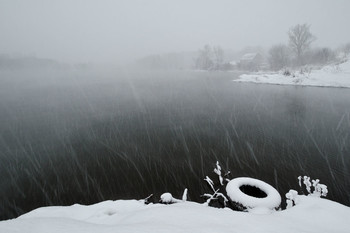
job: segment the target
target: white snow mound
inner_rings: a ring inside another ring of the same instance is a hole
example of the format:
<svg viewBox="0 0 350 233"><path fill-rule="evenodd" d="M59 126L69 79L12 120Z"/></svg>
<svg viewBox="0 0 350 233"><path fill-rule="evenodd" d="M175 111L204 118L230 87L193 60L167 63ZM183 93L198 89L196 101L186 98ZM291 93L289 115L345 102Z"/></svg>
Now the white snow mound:
<svg viewBox="0 0 350 233"><path fill-rule="evenodd" d="M324 199L308 196L299 196L299 204L287 210L274 212L270 214L257 214L233 211L229 209L219 209L192 202L183 202L171 205L153 204L145 205L142 201L130 200L106 201L90 206L76 205L65 207L48 207L40 208L12 220L0 221L0 233L7 233L97 233L170 233L174 232L189 233L210 233L214 232L227 233L231 232L242 233L270 232L287 233L303 232L314 233L327 233L331 232L348 233L350 228L350 208L340 204Z"/></svg>
<svg viewBox="0 0 350 233"><path fill-rule="evenodd" d="M170 193L166 193L162 194L160 198L163 203L171 203L173 200L172 194Z"/></svg>

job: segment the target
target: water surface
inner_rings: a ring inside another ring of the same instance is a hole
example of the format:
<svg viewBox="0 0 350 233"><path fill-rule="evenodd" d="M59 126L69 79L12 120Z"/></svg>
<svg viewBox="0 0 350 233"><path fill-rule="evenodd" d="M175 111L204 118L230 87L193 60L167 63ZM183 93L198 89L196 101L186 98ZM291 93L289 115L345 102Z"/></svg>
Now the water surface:
<svg viewBox="0 0 350 233"><path fill-rule="evenodd" d="M299 190L297 176L306 175L319 179L330 189L328 198L350 206L350 193L349 168L350 162L350 89L337 88L301 87L241 83L231 82L237 75L233 73L179 72L130 72L122 71L115 75L92 72L78 73L1 73L0 104L0 219L12 218L38 207L49 205L89 204L109 199L142 199L153 193L156 201L162 192L170 192L176 197L180 198L184 189L189 188L189 199L202 202L201 193L210 192L203 179L207 175L216 179L213 169L217 160L223 168L231 171L231 177L247 176L264 180L276 188L282 196L291 188Z"/></svg>

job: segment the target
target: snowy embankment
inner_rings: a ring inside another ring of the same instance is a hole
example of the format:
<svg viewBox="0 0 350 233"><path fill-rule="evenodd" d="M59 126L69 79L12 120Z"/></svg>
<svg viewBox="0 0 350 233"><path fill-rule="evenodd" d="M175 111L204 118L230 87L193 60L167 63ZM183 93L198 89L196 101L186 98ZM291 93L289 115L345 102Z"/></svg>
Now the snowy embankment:
<svg viewBox="0 0 350 233"><path fill-rule="evenodd" d="M267 73L247 74L241 75L238 79L233 81L240 82L265 83L268 84L293 85L310 86L333 87L345 87L350 88L350 60L338 65L332 65L326 66L319 70L314 70L307 72L293 72L288 76L283 74L284 72L282 71L274 73Z"/></svg>
<svg viewBox="0 0 350 233"><path fill-rule="evenodd" d="M121 232L125 233L144 232L183 232L202 232L240 232L244 233L269 232L284 233L307 232L324 233L335 232L349 232L350 226L350 208L332 201L311 196L298 196L299 200L297 205L286 210L276 211L269 214L258 214L234 211L228 208L222 209L215 208L192 202L183 202L170 205L158 204L145 205L143 201L129 200L107 201L90 206L76 205L65 207L43 207L21 216L17 219L0 222L0 233L63 233L112 233Z"/></svg>

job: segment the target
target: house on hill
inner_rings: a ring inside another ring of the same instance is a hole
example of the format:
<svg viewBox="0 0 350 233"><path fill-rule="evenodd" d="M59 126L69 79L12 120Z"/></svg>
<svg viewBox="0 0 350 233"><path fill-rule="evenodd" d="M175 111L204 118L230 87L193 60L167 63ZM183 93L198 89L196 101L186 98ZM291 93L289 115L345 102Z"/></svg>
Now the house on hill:
<svg viewBox="0 0 350 233"><path fill-rule="evenodd" d="M244 54L240 59L238 63L238 68L244 70L254 71L258 71L261 67L263 64L264 60L263 56L259 53L246 53L248 54Z"/></svg>

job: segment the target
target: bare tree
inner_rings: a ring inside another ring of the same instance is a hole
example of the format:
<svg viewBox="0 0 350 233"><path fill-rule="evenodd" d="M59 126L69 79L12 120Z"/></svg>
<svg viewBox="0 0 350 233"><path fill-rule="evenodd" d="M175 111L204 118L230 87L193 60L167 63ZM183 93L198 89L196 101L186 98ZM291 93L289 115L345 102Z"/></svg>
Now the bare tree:
<svg viewBox="0 0 350 233"><path fill-rule="evenodd" d="M310 49L304 54L303 58L305 63L309 64L322 65L328 64L336 61L337 60L336 56L336 52L334 51L330 48L327 47L317 48L318 47Z"/></svg>
<svg viewBox="0 0 350 233"><path fill-rule="evenodd" d="M281 45L276 45L272 47L269 51L269 61L270 65L273 70L279 70L289 65L290 59L290 51L288 47L286 45L280 44Z"/></svg>
<svg viewBox="0 0 350 233"><path fill-rule="evenodd" d="M222 66L224 59L224 53L223 49L219 46L214 46L213 49L214 60L214 64L216 69L220 69L221 65Z"/></svg>
<svg viewBox="0 0 350 233"><path fill-rule="evenodd" d="M314 49L311 54L312 54L310 62L313 63L315 63L323 65L331 62L335 60L336 55L334 51L332 49L325 47L323 48Z"/></svg>
<svg viewBox="0 0 350 233"><path fill-rule="evenodd" d="M316 37L310 32L310 25L306 24L302 24L302 25L298 24L290 29L288 33L289 39L289 44L291 48L296 55L298 65L302 65L303 63L303 57L304 53L310 46L313 41L315 41Z"/></svg>
<svg viewBox="0 0 350 233"><path fill-rule="evenodd" d="M205 45L199 52L198 56L196 60L196 64L195 65L197 69L200 69L207 70L211 69L214 63L212 59L212 49L209 45Z"/></svg>
<svg viewBox="0 0 350 233"><path fill-rule="evenodd" d="M350 54L350 43L348 43L343 46L343 51L346 56Z"/></svg>

